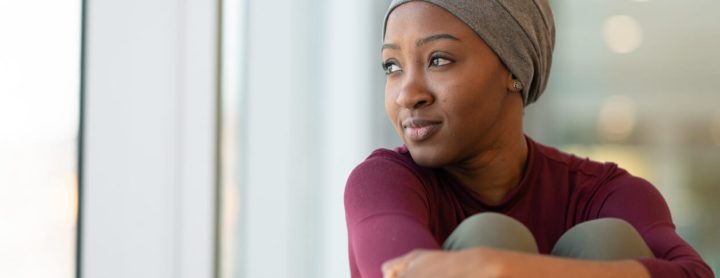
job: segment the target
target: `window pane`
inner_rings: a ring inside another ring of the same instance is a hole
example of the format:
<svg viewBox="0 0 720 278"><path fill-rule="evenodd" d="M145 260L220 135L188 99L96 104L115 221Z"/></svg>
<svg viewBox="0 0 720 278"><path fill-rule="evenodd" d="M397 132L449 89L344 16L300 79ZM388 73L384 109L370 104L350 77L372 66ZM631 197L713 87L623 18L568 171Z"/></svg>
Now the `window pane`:
<svg viewBox="0 0 720 278"><path fill-rule="evenodd" d="M0 277L75 277L75 246L77 207L77 145L79 110L81 7L81 0L36 0L32 1L0 1L0 120L0 220Z"/></svg>
<svg viewBox="0 0 720 278"><path fill-rule="evenodd" d="M662 193L669 205L678 231L696 249L716 272L720 263L720 244L717 240L720 219L714 215L720 206L713 198L720 195L720 175L717 170L720 160L720 95L713 81L720 75L720 56L715 54L720 47L720 19L716 15L720 2L709 0L688 2L666 1L593 0L589 1L553 0L557 29L557 38L549 87L539 102L530 106L525 118L528 132L539 141L600 161L611 161L654 184Z"/></svg>
<svg viewBox="0 0 720 278"><path fill-rule="evenodd" d="M399 141L382 111L382 90L385 77L377 63L381 22L389 1L352 0L348 1L286 0L271 2L259 0L223 0L223 26L222 163L222 197L220 253L220 273L223 278L250 277L350 277L347 255L347 234L343 206L343 192L348 173L377 146L395 146Z"/></svg>

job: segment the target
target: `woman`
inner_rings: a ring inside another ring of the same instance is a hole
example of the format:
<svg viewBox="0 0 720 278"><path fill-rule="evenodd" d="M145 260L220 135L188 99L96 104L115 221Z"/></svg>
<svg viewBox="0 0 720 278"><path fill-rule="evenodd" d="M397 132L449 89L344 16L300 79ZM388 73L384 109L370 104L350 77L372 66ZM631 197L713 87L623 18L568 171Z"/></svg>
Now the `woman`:
<svg viewBox="0 0 720 278"><path fill-rule="evenodd" d="M611 163L601 163L579 158L533 141L522 132L523 108L538 99L546 86L554 42L554 22L547 0L432 0L420 1L394 0L385 19L384 43L382 47L383 67L386 72L385 106L388 117L406 145L394 150L376 150L351 173L346 187L345 204L348 227L351 271L355 277L404 277L713 277L712 272L695 250L676 234L667 205L657 190L650 184Z"/></svg>

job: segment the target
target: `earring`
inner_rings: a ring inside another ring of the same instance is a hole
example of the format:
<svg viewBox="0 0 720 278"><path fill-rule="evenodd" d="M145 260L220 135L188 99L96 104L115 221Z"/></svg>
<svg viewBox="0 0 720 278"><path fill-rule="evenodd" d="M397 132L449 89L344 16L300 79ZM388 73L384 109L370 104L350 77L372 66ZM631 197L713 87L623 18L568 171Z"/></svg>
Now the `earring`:
<svg viewBox="0 0 720 278"><path fill-rule="evenodd" d="M512 88L516 91L520 91L524 88L523 87L522 83L518 80L514 79L516 80L513 80Z"/></svg>

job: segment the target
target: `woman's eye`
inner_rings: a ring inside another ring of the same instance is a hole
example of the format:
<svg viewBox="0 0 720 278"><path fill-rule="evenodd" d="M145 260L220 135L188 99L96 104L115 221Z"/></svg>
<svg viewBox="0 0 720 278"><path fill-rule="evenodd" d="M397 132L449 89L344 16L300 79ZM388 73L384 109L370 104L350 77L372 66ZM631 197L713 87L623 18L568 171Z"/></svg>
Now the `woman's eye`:
<svg viewBox="0 0 720 278"><path fill-rule="evenodd" d="M451 60L440 57L432 57L431 60L431 66L436 67L438 67L446 65L452 63L452 61Z"/></svg>
<svg viewBox="0 0 720 278"><path fill-rule="evenodd" d="M387 75L391 74L400 70L400 68L396 63L392 62L387 62L382 65L383 69Z"/></svg>

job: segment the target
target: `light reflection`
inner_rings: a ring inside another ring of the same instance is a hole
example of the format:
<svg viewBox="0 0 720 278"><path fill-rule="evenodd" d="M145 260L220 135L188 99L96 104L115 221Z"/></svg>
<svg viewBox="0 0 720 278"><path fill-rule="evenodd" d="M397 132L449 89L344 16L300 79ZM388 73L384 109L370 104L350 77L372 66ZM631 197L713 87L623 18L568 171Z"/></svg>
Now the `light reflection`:
<svg viewBox="0 0 720 278"><path fill-rule="evenodd" d="M2 39L0 46L0 220L0 277L74 277L78 203L77 180L77 143L79 111L81 0L39 0L35 1L3 1L0 5L0 32Z"/></svg>
<svg viewBox="0 0 720 278"><path fill-rule="evenodd" d="M53 195L61 204L59 205L62 209L59 213L58 219L61 224L67 225L67 229L74 230L77 225L79 207L77 175L74 171L60 176L56 182L58 190Z"/></svg>

